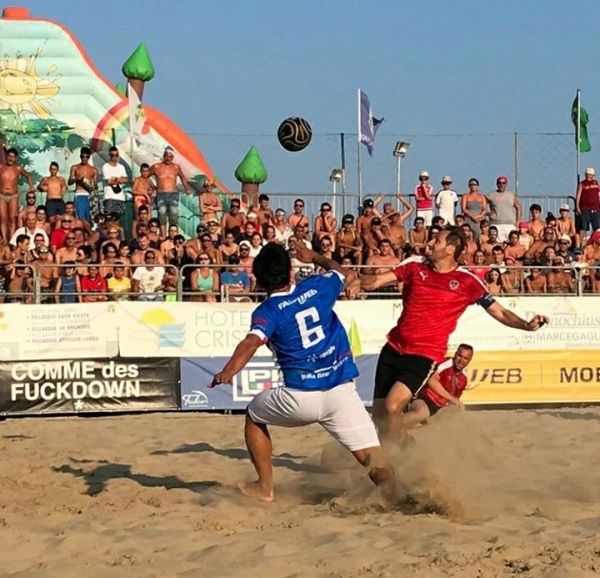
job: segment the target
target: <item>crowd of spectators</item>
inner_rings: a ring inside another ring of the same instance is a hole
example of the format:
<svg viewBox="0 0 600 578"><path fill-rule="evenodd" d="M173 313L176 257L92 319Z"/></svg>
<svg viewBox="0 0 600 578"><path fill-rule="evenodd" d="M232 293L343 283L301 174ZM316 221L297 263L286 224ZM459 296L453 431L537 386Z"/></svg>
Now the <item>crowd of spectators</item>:
<svg viewBox="0 0 600 578"><path fill-rule="evenodd" d="M391 202L382 195L365 199L356 214L344 214L338 221L329 202L322 202L318 215L306 215L304 199L297 197L289 207L271 207L269 195L261 194L252 207L244 206L239 198L229 197L227 211L209 179L199 196L200 221L194 238L185 238L177 222L176 182L179 177L187 193L188 186L179 168L167 159L157 167L142 166L140 176L131 184L114 148L110 160L100 173L88 163L90 151L84 147L80 164L71 169L68 183L57 175L59 167L53 162L49 175L27 193L25 206L19 208L13 220L6 208L0 215L0 301L10 303L33 303L35 277L43 303L67 303L115 300L171 300L183 288L184 299L195 301L250 301L261 295L252 275L252 261L266 243L278 243L289 249L296 281L316 272L313 265L298 261L292 242L300 242L360 273L378 273L413 255L427 255L432 242L447 223L463 230L468 244L461 261L495 294L574 293L577 289L600 294L600 229L600 188L591 167L577 189L575 215L565 203L557 215L546 213L539 204L522 207L516 194L507 191L508 179L500 175L493 192L481 193L478 179L470 178L465 194L454 192L450 176L443 176L439 190L432 186L428 172L422 172L413 195L415 206L401 195ZM127 185L132 185L135 216L128 235L122 221L124 199L119 196ZM69 184L75 184L75 202L65 202L63 198ZM104 182L104 206L95 191ZM0 193L5 193L2 182L3 164L0 168ZM396 296L401 287L388 289Z"/></svg>

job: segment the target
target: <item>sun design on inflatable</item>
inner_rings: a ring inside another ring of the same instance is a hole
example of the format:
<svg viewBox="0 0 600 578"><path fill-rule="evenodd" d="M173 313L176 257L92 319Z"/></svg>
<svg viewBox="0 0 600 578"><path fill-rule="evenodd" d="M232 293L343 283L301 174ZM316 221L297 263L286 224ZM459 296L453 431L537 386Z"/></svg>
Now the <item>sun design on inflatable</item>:
<svg viewBox="0 0 600 578"><path fill-rule="evenodd" d="M40 118L45 119L51 117L51 111L40 101L56 96L61 89L55 81L61 76L57 74L53 80L39 76L36 70L36 61L41 52L41 47L36 53L28 58L24 58L19 51L15 58L11 60L7 54L0 61L0 109L9 109L17 115L21 115L26 110L31 112ZM51 65L48 75L56 72L56 66Z"/></svg>

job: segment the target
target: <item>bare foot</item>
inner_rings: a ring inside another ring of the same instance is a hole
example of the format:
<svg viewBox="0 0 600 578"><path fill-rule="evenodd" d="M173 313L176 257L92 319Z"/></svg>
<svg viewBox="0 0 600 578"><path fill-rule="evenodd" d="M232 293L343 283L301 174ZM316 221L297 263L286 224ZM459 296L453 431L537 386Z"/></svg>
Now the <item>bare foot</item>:
<svg viewBox="0 0 600 578"><path fill-rule="evenodd" d="M238 487L243 495L253 498L258 499L264 502L269 503L274 502L274 494L273 490L266 491L260 486L258 482L239 482Z"/></svg>

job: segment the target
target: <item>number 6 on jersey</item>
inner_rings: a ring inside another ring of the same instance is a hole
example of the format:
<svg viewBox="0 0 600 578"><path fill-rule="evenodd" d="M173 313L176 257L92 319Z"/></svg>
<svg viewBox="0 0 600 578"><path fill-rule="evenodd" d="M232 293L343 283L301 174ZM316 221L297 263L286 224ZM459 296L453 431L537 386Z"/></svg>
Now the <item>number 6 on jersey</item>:
<svg viewBox="0 0 600 578"><path fill-rule="evenodd" d="M325 339L325 334L322 325L318 325L319 320L320 322L319 314L316 307L312 307L302 311L298 312L295 316L298 326L303 347L307 349L315 345ZM309 322L311 323L311 327L308 326Z"/></svg>

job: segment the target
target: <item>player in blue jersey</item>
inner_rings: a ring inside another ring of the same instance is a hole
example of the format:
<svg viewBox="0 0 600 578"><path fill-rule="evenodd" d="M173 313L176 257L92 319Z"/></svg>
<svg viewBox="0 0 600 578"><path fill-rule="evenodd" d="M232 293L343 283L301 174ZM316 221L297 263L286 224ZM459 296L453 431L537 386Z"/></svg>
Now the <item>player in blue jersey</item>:
<svg viewBox="0 0 600 578"><path fill-rule="evenodd" d="M389 468L377 464L380 445L375 427L355 388L353 380L358 374L347 335L333 308L349 274L336 262L306 248L301 242L295 245L300 262L312 263L325 270L324 274L311 276L297 285L293 285L291 261L286 249L276 244L266 245L253 262L253 272L258 284L266 290L268 297L253 313L249 333L238 345L223 370L215 375L211 386L227 383L248 363L260 346L268 343L283 373L284 386L260 392L250 403L247 409L245 427L245 440L258 477L256 482L239 484L244 494L269 502L274 499L271 440L267 425L294 427L318 423L351 452L360 463L369 469L369 476L377 485L390 480L393 474Z"/></svg>

